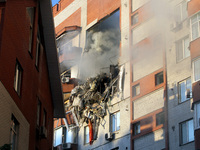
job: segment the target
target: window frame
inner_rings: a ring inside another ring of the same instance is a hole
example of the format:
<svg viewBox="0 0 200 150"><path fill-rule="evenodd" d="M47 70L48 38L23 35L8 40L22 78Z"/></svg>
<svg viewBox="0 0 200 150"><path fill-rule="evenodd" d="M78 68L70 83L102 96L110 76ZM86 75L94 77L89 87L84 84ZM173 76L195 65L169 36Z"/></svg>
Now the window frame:
<svg viewBox="0 0 200 150"><path fill-rule="evenodd" d="M10 136L11 150L17 150L18 144L19 129L19 122L18 121L12 113L11 117L11 121L10 132ZM14 141L14 144L13 143L12 141ZM14 145L14 147L12 146Z"/></svg>
<svg viewBox="0 0 200 150"><path fill-rule="evenodd" d="M189 133L190 135L189 130L188 122L192 120L193 122L193 126L192 124L193 130L193 134L194 132L194 122L193 118L191 118L189 119L184 121L180 123L179 124L179 138L180 146L188 144L192 142L194 142L194 138L192 141L189 141ZM181 126L185 123L188 123L186 124L186 128L187 132L186 130L187 134L186 132L187 136L186 139L187 137L187 142L185 143L183 143L183 136L182 129L183 127Z"/></svg>
<svg viewBox="0 0 200 150"><path fill-rule="evenodd" d="M118 132L120 129L120 111L117 111L117 112L110 114L110 131L111 133ZM115 127L114 125L115 128L113 130L113 120L115 124L114 123ZM119 126L117 126L118 120L119 122ZM119 114L119 121L117 115Z"/></svg>
<svg viewBox="0 0 200 150"><path fill-rule="evenodd" d="M35 14L36 10L35 12L35 7L26 7L26 11L28 16L30 20L29 21L30 25L29 23L29 47L28 51L31 55L32 57L32 50L33 40L34 28L35 18ZM33 16L30 16L28 9L33 9L33 11L31 15Z"/></svg>
<svg viewBox="0 0 200 150"><path fill-rule="evenodd" d="M21 96L22 84L23 73L23 69L21 65L17 59L16 61L15 68L14 83L14 89L18 95L19 96Z"/></svg>
<svg viewBox="0 0 200 150"><path fill-rule="evenodd" d="M177 85L178 91L178 103L180 104L185 102L191 99L192 97L191 93L192 95L192 81L191 77L189 77L185 79L178 82L178 87ZM186 96L185 94L186 98L185 101L181 101L181 94L180 89L181 85L180 87L181 83L182 83L185 82L186 87L185 85L186 90L185 88L185 92ZM187 93L186 95L187 89L187 80L189 80L190 78L191 85L190 98L187 98Z"/></svg>
<svg viewBox="0 0 200 150"><path fill-rule="evenodd" d="M131 16L131 25L132 27L139 23L139 13L137 12L132 15ZM134 24L134 19L136 22Z"/></svg>
<svg viewBox="0 0 200 150"><path fill-rule="evenodd" d="M175 42L177 43L175 44L176 50L176 61L177 63L180 62L185 59L191 56L191 54L189 53L189 56L185 56L185 40L188 39L189 41L189 47L188 48L189 52L190 52L190 42L189 35L186 36L181 39ZM182 48L181 53L182 51L183 57L181 59L177 59L179 58L178 50L178 46L177 46L181 41Z"/></svg>
<svg viewBox="0 0 200 150"><path fill-rule="evenodd" d="M200 10L199 12L198 10L198 12L191 16L190 19L190 31L191 35L190 33L191 37L190 35L190 41L193 41L199 38L200 36L200 17L199 18L198 20L198 14L200 16ZM197 34L198 34L196 38L193 39L192 25L194 25L196 22L198 24L197 30ZM192 23L192 19L196 14L197 18L196 16L197 20L198 21L195 21L195 23Z"/></svg>
<svg viewBox="0 0 200 150"><path fill-rule="evenodd" d="M194 130L200 129L200 109L197 111L197 105L199 105L199 109L200 107L200 102L196 102L194 105ZM197 114L199 111L199 115Z"/></svg>
<svg viewBox="0 0 200 150"><path fill-rule="evenodd" d="M133 124L133 134L134 136L140 134L141 132L141 128L140 121L137 122ZM135 132L138 131L137 129L136 131L136 127L140 127L139 128L139 132Z"/></svg>
<svg viewBox="0 0 200 150"><path fill-rule="evenodd" d="M195 70L194 66L195 68L195 63L196 61L200 61L200 57L196 58L196 59L192 61L192 65L193 69L192 67L193 76L192 83L194 83L200 81L200 78L196 80L195 79ZM199 76L200 76L200 75L199 74Z"/></svg>
<svg viewBox="0 0 200 150"><path fill-rule="evenodd" d="M183 7L184 5L183 4L186 3L186 6L187 6L187 1L186 0L183 0L179 4L175 6L175 13L176 15L180 15L180 20L178 20L179 22L178 23L180 23L187 19L188 15L186 14L185 18L183 18L184 16L183 14L185 11L183 10ZM176 14L176 10L178 10L177 8L180 7L180 11L179 14ZM176 20L178 19L176 18ZM186 8L187 9L187 7ZM186 10L187 11L187 10Z"/></svg>
<svg viewBox="0 0 200 150"><path fill-rule="evenodd" d="M165 121L165 112L163 111L156 114L156 127L162 125L164 125ZM159 125L158 122L158 118L161 123ZM161 117L161 118L160 119L160 117ZM163 122L162 123L162 121L163 121Z"/></svg>
<svg viewBox="0 0 200 150"><path fill-rule="evenodd" d="M132 86L132 97L136 97L136 96L140 95L140 87L140 83L137 84ZM137 95L137 88L139 88L138 91L139 89L139 93Z"/></svg>
<svg viewBox="0 0 200 150"><path fill-rule="evenodd" d="M165 72L161 71L155 74L155 86L157 86L164 83L164 73ZM157 83L157 78L161 73L162 75L162 79L163 81L161 83Z"/></svg>

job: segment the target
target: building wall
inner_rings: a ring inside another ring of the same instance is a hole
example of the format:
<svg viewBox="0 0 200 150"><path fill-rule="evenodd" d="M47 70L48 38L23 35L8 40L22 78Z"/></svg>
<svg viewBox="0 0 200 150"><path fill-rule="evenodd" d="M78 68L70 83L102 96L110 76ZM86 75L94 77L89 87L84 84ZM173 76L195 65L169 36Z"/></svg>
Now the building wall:
<svg viewBox="0 0 200 150"><path fill-rule="evenodd" d="M22 130L24 127L26 133L19 133L24 135L26 134L30 135L21 138L18 142L22 141L25 143L18 146L32 150L36 148L41 149L49 149L52 147L53 113L53 107L47 66L47 62L45 49L40 51L39 64L38 70L35 65L36 60L36 43L38 23L38 16L36 12L35 17L33 33L33 40L32 53L28 53L29 45L29 34L30 26L28 23L28 18L26 12L26 7L35 7L35 12L38 11L38 7L37 1L21 1L15 0L13 1L6 1L5 7L4 22L4 26L2 34L2 41L0 52L0 79L2 84L5 88L13 100L15 104L10 104L10 110L13 106L13 111L17 111L19 109L23 115L17 113L17 116L22 123ZM43 119L43 108L47 113L47 118L46 122L48 122L46 128L48 133L47 139L36 140L36 135L37 103L37 97L39 97L41 104L41 108L40 125L42 125ZM20 97L14 89L14 81L16 60L18 60L21 65L23 69L22 82L21 89L21 93ZM12 111L8 111L8 115L10 115ZM26 125L30 125L31 126L23 127ZM8 136L11 132L7 132ZM23 119L24 116L27 119ZM29 139L24 139L26 137Z"/></svg>
<svg viewBox="0 0 200 150"><path fill-rule="evenodd" d="M27 120L19 109L10 95L2 83L0 81L0 100L1 98L0 105L0 115L1 113L0 122L1 122L0 127L1 136L0 137L0 146L2 146L5 144L9 144L10 142L10 130L11 118L12 114L13 114L19 123L19 129L18 134L19 132L18 141L18 149L21 149L28 150L29 144L29 131L30 125Z"/></svg>

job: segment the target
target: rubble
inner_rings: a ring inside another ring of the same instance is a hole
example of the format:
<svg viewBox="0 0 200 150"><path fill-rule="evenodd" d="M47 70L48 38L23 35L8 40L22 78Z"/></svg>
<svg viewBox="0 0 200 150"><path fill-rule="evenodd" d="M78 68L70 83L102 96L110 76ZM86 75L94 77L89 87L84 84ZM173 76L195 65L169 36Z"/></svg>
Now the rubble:
<svg viewBox="0 0 200 150"><path fill-rule="evenodd" d="M111 66L110 69L111 71L110 75L109 75L105 73L100 74L95 77L91 78L93 77L88 78L84 84L80 84L75 87L71 92L71 95L68 102L68 110L67 114L71 113L71 117L73 121L73 126L69 126L69 122L68 124L68 128L70 129L76 127L81 127L85 121L88 124L89 128L89 142L91 145L95 139L96 141L98 134L98 128L105 115L106 115L107 103L114 95L118 90L118 92L122 92L122 78L124 70L124 67L121 67L119 72L118 66ZM114 87L119 87L117 88L112 88ZM67 119L67 123L68 121L70 119Z"/></svg>

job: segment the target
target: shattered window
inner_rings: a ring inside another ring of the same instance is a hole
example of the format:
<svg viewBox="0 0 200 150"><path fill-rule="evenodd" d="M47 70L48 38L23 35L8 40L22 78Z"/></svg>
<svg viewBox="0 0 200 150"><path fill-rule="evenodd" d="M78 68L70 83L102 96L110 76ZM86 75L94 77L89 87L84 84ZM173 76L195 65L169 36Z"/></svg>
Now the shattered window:
<svg viewBox="0 0 200 150"><path fill-rule="evenodd" d="M120 14L118 9L117 11L112 14L109 16L104 18L98 23L94 25L94 26L87 30L86 42L86 46L83 55L81 66L80 65L81 70L80 72L82 77L95 76L96 74L103 73L109 73L109 66L112 65L116 65L118 62L120 42L121 38L119 22L120 22L119 18Z"/></svg>
<svg viewBox="0 0 200 150"><path fill-rule="evenodd" d="M111 115L111 132L114 132L119 130L120 128L120 112L118 112Z"/></svg>

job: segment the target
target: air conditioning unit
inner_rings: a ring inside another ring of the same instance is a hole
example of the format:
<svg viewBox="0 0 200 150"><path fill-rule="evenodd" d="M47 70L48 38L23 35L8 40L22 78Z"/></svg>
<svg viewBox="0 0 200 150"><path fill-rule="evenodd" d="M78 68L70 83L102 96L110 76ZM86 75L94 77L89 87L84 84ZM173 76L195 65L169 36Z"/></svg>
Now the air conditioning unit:
<svg viewBox="0 0 200 150"><path fill-rule="evenodd" d="M62 79L62 83L68 83L69 81L69 77L62 77L61 81Z"/></svg>
<svg viewBox="0 0 200 150"><path fill-rule="evenodd" d="M113 133L111 132L109 132L105 134L105 139L111 141L113 138Z"/></svg>
<svg viewBox="0 0 200 150"><path fill-rule="evenodd" d="M47 138L47 129L43 126L41 126L40 129L40 137L43 138Z"/></svg>
<svg viewBox="0 0 200 150"><path fill-rule="evenodd" d="M71 149L71 143L64 143L62 144L62 148L63 150L67 150Z"/></svg>

